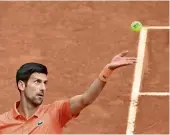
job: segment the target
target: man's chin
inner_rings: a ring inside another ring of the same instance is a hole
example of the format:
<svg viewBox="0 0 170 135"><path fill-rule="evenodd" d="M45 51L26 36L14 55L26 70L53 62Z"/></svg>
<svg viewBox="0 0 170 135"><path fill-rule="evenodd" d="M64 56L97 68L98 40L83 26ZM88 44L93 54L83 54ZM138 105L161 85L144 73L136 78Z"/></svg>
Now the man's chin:
<svg viewBox="0 0 170 135"><path fill-rule="evenodd" d="M40 100L36 101L35 101L32 103L36 106L39 106L43 103L43 99Z"/></svg>
<svg viewBox="0 0 170 135"><path fill-rule="evenodd" d="M41 105L42 103L43 102L39 103L35 102L37 103L34 103L34 106L37 107Z"/></svg>

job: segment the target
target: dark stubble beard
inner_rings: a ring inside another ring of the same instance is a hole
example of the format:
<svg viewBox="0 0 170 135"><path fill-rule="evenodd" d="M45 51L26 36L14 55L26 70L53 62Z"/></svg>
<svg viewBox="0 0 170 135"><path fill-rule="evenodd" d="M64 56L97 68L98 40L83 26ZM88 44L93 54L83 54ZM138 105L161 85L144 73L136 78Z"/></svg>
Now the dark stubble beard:
<svg viewBox="0 0 170 135"><path fill-rule="evenodd" d="M41 105L43 101L43 96L41 100L37 95L32 97L31 98L27 96L26 97L27 101L33 105L35 107L37 107Z"/></svg>

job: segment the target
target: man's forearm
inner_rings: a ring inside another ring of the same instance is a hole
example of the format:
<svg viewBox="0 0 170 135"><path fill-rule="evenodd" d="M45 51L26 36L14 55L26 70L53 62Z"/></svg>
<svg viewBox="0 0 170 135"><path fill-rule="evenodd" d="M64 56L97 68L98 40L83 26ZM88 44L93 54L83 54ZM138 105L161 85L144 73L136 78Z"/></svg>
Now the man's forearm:
<svg viewBox="0 0 170 135"><path fill-rule="evenodd" d="M72 97L70 101L72 113L75 114L77 114L84 108L88 105L92 103L99 95L103 89L106 84L106 83L114 70L120 67L121 67L134 64L135 62L136 64L136 58L132 57L125 57L128 51L126 51L119 54L114 57L113 58L110 63L106 65L100 73L97 79L95 79L93 83L90 86L87 91L80 95L79 95Z"/></svg>
<svg viewBox="0 0 170 135"><path fill-rule="evenodd" d="M100 73L97 79L95 79L93 83L90 86L87 91L80 95L77 95L71 98L70 102L71 108L73 114L76 115L84 108L92 103L99 95L103 89L107 81L113 70L111 70L107 67L109 66L107 64L102 71Z"/></svg>
<svg viewBox="0 0 170 135"><path fill-rule="evenodd" d="M85 105L88 105L92 103L99 95L103 89L106 84L106 83L113 71L114 70L110 70L108 67L108 65L106 65L100 73L98 77L91 85L87 91L82 95L83 97L83 101Z"/></svg>
<svg viewBox="0 0 170 135"><path fill-rule="evenodd" d="M106 83L107 82L101 81L98 77L91 85L87 91L82 95L83 97L83 101L85 105L88 105L92 103L99 95L103 89Z"/></svg>

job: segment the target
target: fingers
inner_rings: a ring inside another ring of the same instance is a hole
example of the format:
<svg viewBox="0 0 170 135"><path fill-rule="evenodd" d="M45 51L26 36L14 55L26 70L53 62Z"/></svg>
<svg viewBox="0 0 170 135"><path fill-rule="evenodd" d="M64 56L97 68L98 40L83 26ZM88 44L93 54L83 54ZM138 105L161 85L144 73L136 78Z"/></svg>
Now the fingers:
<svg viewBox="0 0 170 135"><path fill-rule="evenodd" d="M123 59L121 60L128 61L136 61L138 59L135 57L124 57L120 59Z"/></svg>
<svg viewBox="0 0 170 135"><path fill-rule="evenodd" d="M135 57L126 57L124 58L131 59L138 59Z"/></svg>
<svg viewBox="0 0 170 135"><path fill-rule="evenodd" d="M129 59L126 61L131 62L136 62L136 59Z"/></svg>
<svg viewBox="0 0 170 135"><path fill-rule="evenodd" d="M137 63L137 61L135 60L131 61L133 60L129 61L126 63L131 64Z"/></svg>
<svg viewBox="0 0 170 135"><path fill-rule="evenodd" d="M129 61L131 62L127 62L122 65L122 66L126 66L135 64L137 62L135 61Z"/></svg>
<svg viewBox="0 0 170 135"><path fill-rule="evenodd" d="M123 57L127 55L128 51L127 49L126 51L124 51L117 55L118 56Z"/></svg>
<svg viewBox="0 0 170 135"><path fill-rule="evenodd" d="M127 60L126 58L125 63L126 64L132 64L137 63L136 59L129 59Z"/></svg>
<svg viewBox="0 0 170 135"><path fill-rule="evenodd" d="M123 60L130 61L136 61L138 59L134 58L126 58Z"/></svg>

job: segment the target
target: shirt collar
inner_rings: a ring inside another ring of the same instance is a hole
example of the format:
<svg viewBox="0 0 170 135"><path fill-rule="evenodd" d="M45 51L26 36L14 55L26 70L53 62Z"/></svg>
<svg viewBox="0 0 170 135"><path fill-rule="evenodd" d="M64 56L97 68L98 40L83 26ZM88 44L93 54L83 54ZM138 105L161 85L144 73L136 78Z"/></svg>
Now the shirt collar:
<svg viewBox="0 0 170 135"><path fill-rule="evenodd" d="M16 101L18 102L15 102L13 106L12 113L13 117L16 118L19 116L20 116L22 115L18 112L17 107L19 106L20 102L21 101ZM37 110L33 115L33 116L38 117L39 117L39 115L41 110L40 107L41 109L41 105Z"/></svg>
<svg viewBox="0 0 170 135"><path fill-rule="evenodd" d="M15 102L15 103L12 110L12 114L14 118L16 118L21 115L19 113L17 109L17 108L19 105L19 101Z"/></svg>

